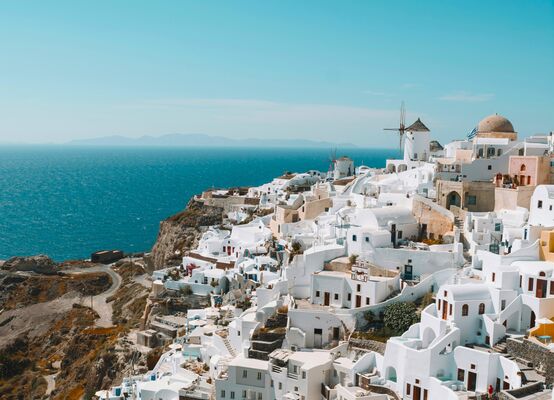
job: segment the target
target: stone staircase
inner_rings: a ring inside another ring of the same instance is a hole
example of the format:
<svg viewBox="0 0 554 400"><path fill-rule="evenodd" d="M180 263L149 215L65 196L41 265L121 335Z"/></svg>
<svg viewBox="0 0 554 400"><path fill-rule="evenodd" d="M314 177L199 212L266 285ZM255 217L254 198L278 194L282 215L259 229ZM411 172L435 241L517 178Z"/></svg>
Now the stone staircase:
<svg viewBox="0 0 554 400"><path fill-rule="evenodd" d="M230 343L227 337L222 337L223 342L226 348L232 357L236 357L237 354L235 350L231 344Z"/></svg>
<svg viewBox="0 0 554 400"><path fill-rule="evenodd" d="M506 340L504 339L502 339L491 348L496 352L500 353L505 354L507 353L507 349Z"/></svg>
<svg viewBox="0 0 554 400"><path fill-rule="evenodd" d="M464 230L464 219L458 218L460 217L455 216L454 221L454 225L458 228L463 232Z"/></svg>

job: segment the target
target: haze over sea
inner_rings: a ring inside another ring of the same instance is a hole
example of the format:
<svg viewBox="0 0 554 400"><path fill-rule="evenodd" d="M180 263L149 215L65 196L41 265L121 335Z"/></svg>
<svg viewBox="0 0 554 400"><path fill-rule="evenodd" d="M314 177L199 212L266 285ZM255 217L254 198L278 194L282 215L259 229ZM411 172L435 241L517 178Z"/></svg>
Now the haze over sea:
<svg viewBox="0 0 554 400"><path fill-rule="evenodd" d="M58 261L67 259L88 258L92 251L115 248L130 252L149 251L155 242L160 221L184 208L191 196L211 187L252 186L267 182L285 171L304 172L310 169L328 170L331 149L311 148L185 148L30 146L0 146L0 260L19 255L46 254ZM398 156L398 149L338 149L337 156L348 155L357 163L375 167L383 167L386 159Z"/></svg>

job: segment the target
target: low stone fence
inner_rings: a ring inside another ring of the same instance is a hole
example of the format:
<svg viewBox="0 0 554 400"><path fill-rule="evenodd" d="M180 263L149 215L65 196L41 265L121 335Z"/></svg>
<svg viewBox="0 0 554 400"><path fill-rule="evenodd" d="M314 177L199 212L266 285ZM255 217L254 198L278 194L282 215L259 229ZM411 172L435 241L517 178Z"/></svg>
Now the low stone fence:
<svg viewBox="0 0 554 400"><path fill-rule="evenodd" d="M550 350L545 346L534 342L528 339L523 339L521 340L512 338L508 338L506 342L507 351L512 356L532 362L534 369L546 378L545 383L550 384L554 383L554 352Z"/></svg>
<svg viewBox="0 0 554 400"><path fill-rule="evenodd" d="M380 342L374 340L366 339L361 339L351 338L349 341L349 346L356 348L365 349L365 350L374 351L380 354L384 355L386 347L386 343Z"/></svg>

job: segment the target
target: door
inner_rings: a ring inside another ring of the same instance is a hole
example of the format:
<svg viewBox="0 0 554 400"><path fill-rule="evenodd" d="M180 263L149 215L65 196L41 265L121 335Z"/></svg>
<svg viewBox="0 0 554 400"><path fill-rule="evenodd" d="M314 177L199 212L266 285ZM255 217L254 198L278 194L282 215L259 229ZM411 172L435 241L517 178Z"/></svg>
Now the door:
<svg viewBox="0 0 554 400"><path fill-rule="evenodd" d="M330 304L330 294L329 292L325 292L324 295L324 304L325 306L329 306Z"/></svg>
<svg viewBox="0 0 554 400"><path fill-rule="evenodd" d="M361 307L361 297L360 295L356 295L356 307Z"/></svg>
<svg viewBox="0 0 554 400"><path fill-rule="evenodd" d="M467 387L468 391L475 391L476 387L476 373L471 371L469 371L468 374L468 378Z"/></svg>
<svg viewBox="0 0 554 400"><path fill-rule="evenodd" d="M534 312L532 311L531 310L530 323L530 328L533 328L535 326L536 316Z"/></svg>
<svg viewBox="0 0 554 400"><path fill-rule="evenodd" d="M426 389L424 389L423 394L423 400L428 400L428 390Z"/></svg>
<svg viewBox="0 0 554 400"><path fill-rule="evenodd" d="M391 242L393 243L393 247L396 247L396 224L392 224L391 227Z"/></svg>
<svg viewBox="0 0 554 400"><path fill-rule="evenodd" d="M413 278L413 266L411 265L405 265L404 268L404 279L407 280L412 280Z"/></svg>
<svg viewBox="0 0 554 400"><path fill-rule="evenodd" d="M447 319L447 315L448 303L446 300L442 300L442 319L445 320Z"/></svg>
<svg viewBox="0 0 554 400"><path fill-rule="evenodd" d="M547 282L546 280L538 279L537 278L536 291L536 297L539 298L545 298L546 296L546 292Z"/></svg>
<svg viewBox="0 0 554 400"><path fill-rule="evenodd" d="M340 332L340 328L338 327L334 327L333 330L333 340L337 341L339 340Z"/></svg>
<svg viewBox="0 0 554 400"><path fill-rule="evenodd" d="M321 348L322 346L322 329L320 329L316 328L315 330L314 328L314 347L317 348Z"/></svg>
<svg viewBox="0 0 554 400"><path fill-rule="evenodd" d="M414 386L413 389L414 389L413 394L412 400L421 400L421 388L418 386Z"/></svg>

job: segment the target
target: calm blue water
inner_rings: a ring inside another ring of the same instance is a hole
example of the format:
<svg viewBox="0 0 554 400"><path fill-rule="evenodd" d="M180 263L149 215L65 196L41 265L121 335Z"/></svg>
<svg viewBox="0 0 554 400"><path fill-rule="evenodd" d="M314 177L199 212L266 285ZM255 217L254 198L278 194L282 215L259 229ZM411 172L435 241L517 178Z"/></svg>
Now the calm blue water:
<svg viewBox="0 0 554 400"><path fill-rule="evenodd" d="M127 251L149 251L155 241L160 221L183 209L191 196L209 187L219 187L259 185L286 171L303 172L310 169L328 170L330 150L326 149L243 149L137 148L85 148L44 146L30 147L0 147L0 260L16 255L46 254L57 260L88 257L92 251L107 248L118 248ZM350 155L358 166L362 161L369 166L384 166L385 159L397 155L397 151L388 149L344 149L336 155Z"/></svg>

